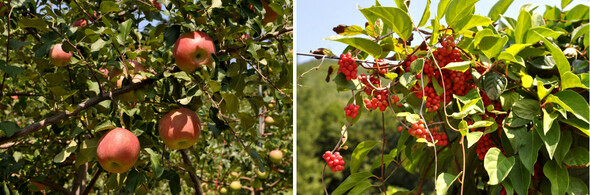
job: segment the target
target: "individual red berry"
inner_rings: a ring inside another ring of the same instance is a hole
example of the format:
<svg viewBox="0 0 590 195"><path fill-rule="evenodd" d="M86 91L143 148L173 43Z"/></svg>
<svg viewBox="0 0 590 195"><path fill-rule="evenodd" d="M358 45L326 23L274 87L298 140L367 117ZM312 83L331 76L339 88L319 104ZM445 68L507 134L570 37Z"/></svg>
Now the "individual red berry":
<svg viewBox="0 0 590 195"><path fill-rule="evenodd" d="M404 129L403 128L402 126L398 126L397 130L400 132Z"/></svg>

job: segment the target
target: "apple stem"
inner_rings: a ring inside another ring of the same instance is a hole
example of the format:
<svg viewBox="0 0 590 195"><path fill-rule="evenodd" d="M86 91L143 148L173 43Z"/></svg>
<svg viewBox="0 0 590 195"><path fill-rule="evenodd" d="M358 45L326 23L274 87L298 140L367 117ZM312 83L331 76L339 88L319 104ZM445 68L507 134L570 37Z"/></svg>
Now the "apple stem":
<svg viewBox="0 0 590 195"><path fill-rule="evenodd" d="M190 170L188 170L189 174L190 177L193 183L197 194L201 195L205 194L204 193L201 187L201 184L198 178L195 173L194 173ZM181 149L183 150L180 150L183 159L186 165L188 165L193 171L194 169L194 168L191 162L186 149Z"/></svg>

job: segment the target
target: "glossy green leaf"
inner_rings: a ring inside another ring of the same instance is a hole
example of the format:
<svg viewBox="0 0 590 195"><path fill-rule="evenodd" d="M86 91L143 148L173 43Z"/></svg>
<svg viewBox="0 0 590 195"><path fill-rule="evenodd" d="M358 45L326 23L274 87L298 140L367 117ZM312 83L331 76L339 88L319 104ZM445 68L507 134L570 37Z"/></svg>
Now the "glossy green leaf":
<svg viewBox="0 0 590 195"><path fill-rule="evenodd" d="M524 119L532 120L539 111L540 107L539 103L537 100L531 99L523 99L518 101L513 105L513 109L512 111L518 116Z"/></svg>
<svg viewBox="0 0 590 195"><path fill-rule="evenodd" d="M362 12L367 11L365 12L370 12L382 19L385 24L391 28L393 32L395 32L403 41L408 40L412 33L413 29L412 21L410 17L406 12L399 8L391 7L372 7L368 8L361 9ZM374 56L380 56L378 55L371 55Z"/></svg>
<svg viewBox="0 0 590 195"><path fill-rule="evenodd" d="M538 26L540 27L534 27L529 29L524 37L525 43L530 44L534 44L540 41L542 41L539 36L535 36L532 34L537 33L541 35L546 38L549 37L556 39L565 33L562 32L553 30L543 26Z"/></svg>
<svg viewBox="0 0 590 195"><path fill-rule="evenodd" d="M578 76L571 72L565 72L561 77L562 79L561 86L563 89L576 88L585 88L587 89L586 85L582 84L581 80Z"/></svg>
<svg viewBox="0 0 590 195"><path fill-rule="evenodd" d="M565 194L569 184L569 175L567 170L565 166L559 166L555 161L551 160L551 161L546 162L543 168L543 172L544 174L549 180L551 184L551 194L556 195L561 195Z"/></svg>
<svg viewBox="0 0 590 195"><path fill-rule="evenodd" d="M542 40L546 48L550 51L552 56L555 61L558 68L559 73L562 75L571 70L571 67L569 62L563 53L559 48L559 47L545 38L541 35L539 33L535 32L535 33L530 35L535 35L539 37L540 40Z"/></svg>
<svg viewBox="0 0 590 195"><path fill-rule="evenodd" d="M436 188L435 186L436 191L436 195L443 195L447 194L449 188L454 182L461 174L460 172L457 176L449 173L442 173L437 177L436 184Z"/></svg>
<svg viewBox="0 0 590 195"><path fill-rule="evenodd" d="M364 194L365 191L371 187L372 187L372 184L368 181L365 180L357 184L354 188L349 191L348 195L360 195Z"/></svg>
<svg viewBox="0 0 590 195"><path fill-rule="evenodd" d="M470 17L473 15L475 3L479 2L477 1L479 0L453 0L448 7L446 11L445 18L446 23L451 27L455 27L456 24L465 17Z"/></svg>
<svg viewBox="0 0 590 195"><path fill-rule="evenodd" d="M517 44L520 44L525 42L525 36L527 31L532 27L532 20L531 16L529 12L523 9L521 9L518 18L517 25L515 29L515 40Z"/></svg>
<svg viewBox="0 0 590 195"><path fill-rule="evenodd" d="M569 184L566 192L569 194L574 195L585 195L589 194L589 189L587 185L583 181L576 177L570 176L569 177Z"/></svg>
<svg viewBox="0 0 590 195"><path fill-rule="evenodd" d="M499 98L506 88L507 84L507 79L503 76L497 73L492 71L487 73L483 76L483 88L487 95L491 100L495 100Z"/></svg>
<svg viewBox="0 0 590 195"><path fill-rule="evenodd" d="M574 0L561 0L561 9L563 9L573 1Z"/></svg>
<svg viewBox="0 0 590 195"><path fill-rule="evenodd" d="M24 17L22 18L21 18L18 24L20 24L21 27L26 28L30 27L31 28L35 28L39 30L45 31L49 30L47 26L48 25L46 21L40 18L32 18Z"/></svg>
<svg viewBox="0 0 590 195"><path fill-rule="evenodd" d="M524 167L520 161L516 161L516 162L511 171L509 175L509 178L516 193L521 194L526 194L528 193L528 189L531 181L531 172L530 172Z"/></svg>
<svg viewBox="0 0 590 195"><path fill-rule="evenodd" d="M577 118L571 118L567 119L559 119L559 121L574 127L578 129L582 133L588 137L590 134L589 124Z"/></svg>
<svg viewBox="0 0 590 195"><path fill-rule="evenodd" d="M66 148L65 148L59 153L54 157L53 162L57 163L61 163L65 161L67 157L68 157L75 151L77 147L77 143L76 142L72 140L68 145Z"/></svg>
<svg viewBox="0 0 590 195"><path fill-rule="evenodd" d="M366 32L362 27L355 25L351 25L353 26L346 26L342 32L336 32L340 35L344 35L351 36L362 34L366 34ZM337 27L333 28L336 29Z"/></svg>
<svg viewBox="0 0 590 195"><path fill-rule="evenodd" d="M358 173L352 174L345 179L332 193L334 195L338 195L346 193L349 190L359 184L361 184L362 186L363 181L372 176L372 174L368 172L360 172Z"/></svg>
<svg viewBox="0 0 590 195"><path fill-rule="evenodd" d="M528 131L526 136L524 137L523 142L526 143L520 150L519 148L519 158L523 165L529 172L533 173L534 169L534 165L537 161L537 156L538 158L539 151L543 144L541 139L538 135L536 131L532 130Z"/></svg>
<svg viewBox="0 0 590 195"><path fill-rule="evenodd" d="M435 18L441 19L447 13L446 11L448 8L450 4L453 0L440 0L437 9L437 17Z"/></svg>
<svg viewBox="0 0 590 195"><path fill-rule="evenodd" d="M546 102L551 102L556 103L563 107L568 111L574 114L578 118L582 120L587 123L590 123L588 117L590 113L590 109L587 101L579 94L573 91L569 90L565 90L552 95L551 94L546 98Z"/></svg>
<svg viewBox="0 0 590 195"><path fill-rule="evenodd" d="M589 32L589 30L590 24L586 23L576 28L572 31L571 42L573 42L581 36L584 35L588 36Z"/></svg>
<svg viewBox="0 0 590 195"><path fill-rule="evenodd" d="M564 159L566 155L571 148L570 149L572 142L572 135L570 131L562 131L561 133L560 140L557 146L554 156L556 161L561 163Z"/></svg>
<svg viewBox="0 0 590 195"><path fill-rule="evenodd" d="M479 44L479 47L485 55L489 58L494 58L498 56L508 41L508 37L504 36L500 37L494 36L486 36L481 39L481 40Z"/></svg>
<svg viewBox="0 0 590 195"><path fill-rule="evenodd" d="M150 148L144 148L145 151L149 154L150 158L150 165L153 171L154 175L155 178L159 178L163 173L164 170L160 162L160 160L159 155Z"/></svg>
<svg viewBox="0 0 590 195"><path fill-rule="evenodd" d="M3 133L8 137L12 136L12 135L20 129L16 123L11 121L0 122L0 130L5 132ZM0 137L2 137L1 135Z"/></svg>
<svg viewBox="0 0 590 195"><path fill-rule="evenodd" d="M421 27L425 25L428 21L428 18L429 20L431 14L430 9L431 0L427 0L427 2L425 8L423 12L423 14L419 23L417 26L417 27Z"/></svg>
<svg viewBox="0 0 590 195"><path fill-rule="evenodd" d="M354 150L351 156L350 167L351 174L357 173L360 166L363 163L364 159L371 150L380 142L374 141L364 141L359 144Z"/></svg>
<svg viewBox="0 0 590 195"><path fill-rule="evenodd" d="M468 148L472 148L470 147L475 144L480 139L483 134L484 133L480 131L477 131L473 132L468 132L466 136L467 138Z"/></svg>
<svg viewBox="0 0 590 195"><path fill-rule="evenodd" d="M452 62L447 64L443 69L455 70L456 71L464 72L469 69L471 62L472 61L464 61L460 62Z"/></svg>
<svg viewBox="0 0 590 195"><path fill-rule="evenodd" d="M492 147L494 148L489 149L485 156L484 161L484 167L488 174L489 178L488 185L496 185L501 183L508 175L513 167L515 163L515 158L514 156L506 158L498 148Z"/></svg>
<svg viewBox="0 0 590 195"><path fill-rule="evenodd" d="M338 35L334 35L336 36L332 36L325 38L325 40L336 41L347 44L358 49L365 52L374 57L378 57L381 55L382 51L381 47L376 43L375 42L365 38L355 37L344 36Z"/></svg>
<svg viewBox="0 0 590 195"><path fill-rule="evenodd" d="M119 25L118 33L117 37L117 41L122 45L124 45L126 41L126 40L130 33L133 26L133 20L131 19L129 19Z"/></svg>
<svg viewBox="0 0 590 195"><path fill-rule="evenodd" d="M543 133L546 135L548 131L549 131L552 126L552 124L554 121L558 116L558 114L557 113L553 113L549 114L544 107L543 109L542 107L543 115Z"/></svg>
<svg viewBox="0 0 590 195"><path fill-rule="evenodd" d="M578 146L573 148L566 154L566 155L564 159L564 163L569 166L588 166L590 163L590 152L586 147Z"/></svg>
<svg viewBox="0 0 590 195"><path fill-rule="evenodd" d="M582 20L584 20L588 21L589 17L589 10L590 10L588 6L583 4L579 4L577 5L566 13L565 19L571 22Z"/></svg>
<svg viewBox="0 0 590 195"><path fill-rule="evenodd" d="M548 153L550 159L553 159L555 151L556 151L558 143L559 143L561 134L560 130L559 123L553 123L547 134L544 134L542 130L542 129L538 126L542 124L537 123L533 123L538 134L541 139L544 143Z"/></svg>
<svg viewBox="0 0 590 195"><path fill-rule="evenodd" d="M519 128L503 128L503 130L511 145L515 153L519 152L521 148L522 148L526 145L531 143L526 142L529 141L526 137L528 136L527 134L527 130L524 126Z"/></svg>
<svg viewBox="0 0 590 195"><path fill-rule="evenodd" d="M498 0L490 10L488 14L488 18L489 16L494 22L498 20L500 17L500 15L504 14L513 1L514 0Z"/></svg>

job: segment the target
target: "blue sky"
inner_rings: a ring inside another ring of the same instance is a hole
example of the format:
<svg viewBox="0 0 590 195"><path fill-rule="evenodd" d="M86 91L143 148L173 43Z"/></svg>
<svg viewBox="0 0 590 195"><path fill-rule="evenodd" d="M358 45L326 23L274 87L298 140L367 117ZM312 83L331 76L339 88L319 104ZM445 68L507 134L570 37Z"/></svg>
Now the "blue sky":
<svg viewBox="0 0 590 195"><path fill-rule="evenodd" d="M364 26L366 20L360 12L357 6L364 8L374 5L375 1L365 0L349 1L351 0L298 0L296 6L297 11L295 20L296 24L295 28L296 32L295 38L296 44L295 51L306 53L321 47L330 49L337 54L342 52L346 45L335 41L326 41L322 39L336 34L331 29L339 24ZM561 7L561 0L514 0L509 9L503 14L516 19L521 6L528 3L533 3L540 6L534 12L544 13L546 5ZM412 0L410 6L410 14L414 20L418 20L422 15L427 0ZM489 11L496 1L485 0L481 0L476 3L475 14L487 16ZM568 10L578 4L583 4L590 5L590 1L586 0L574 0L564 10ZM439 0L433 0L430 7L432 19L436 11ZM297 56L297 63L303 63L316 58L302 56ZM380 0L381 6L395 6L394 1L390 1ZM415 36L415 42L423 41L419 36ZM429 26L430 22L426 24Z"/></svg>

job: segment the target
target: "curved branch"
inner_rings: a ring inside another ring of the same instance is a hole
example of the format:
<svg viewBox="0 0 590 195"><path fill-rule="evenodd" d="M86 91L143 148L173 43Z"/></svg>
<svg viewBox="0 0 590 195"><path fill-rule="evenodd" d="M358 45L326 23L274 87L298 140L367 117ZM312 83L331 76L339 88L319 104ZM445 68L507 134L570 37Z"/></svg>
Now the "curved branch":
<svg viewBox="0 0 590 195"><path fill-rule="evenodd" d="M28 126L19 130L10 137L4 137L0 138L0 145L14 140L23 137L27 136L46 127L66 118L76 115L82 111L91 107L105 100L111 99L127 92L129 92L151 84L160 79L164 78L164 74L161 73L153 77L143 80L138 83L134 83L113 91L101 94L77 105L75 111L64 111L56 113L52 116ZM170 71L171 73L181 71L176 67Z"/></svg>
<svg viewBox="0 0 590 195"><path fill-rule="evenodd" d="M191 172L193 171L188 171L189 175L191 179L194 184L194 187L197 193L197 194L201 195L204 194L204 193L202 189L201 184L195 173ZM181 152L184 163L193 169L195 169L194 168L187 153L187 149L183 149L179 151Z"/></svg>
<svg viewBox="0 0 590 195"><path fill-rule="evenodd" d="M41 184L42 184L51 188L62 193L63 194L70 195L74 194L73 193L61 186L57 184L51 182L43 181L34 181Z"/></svg>

